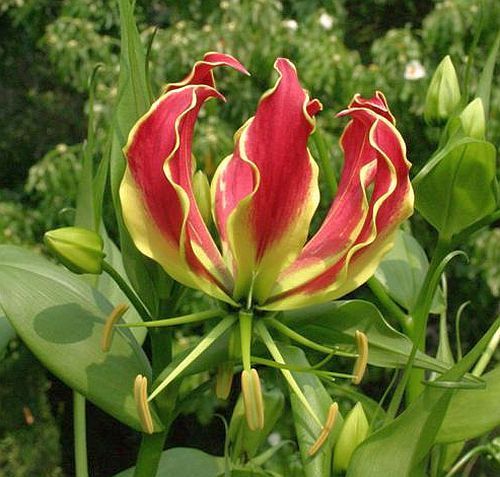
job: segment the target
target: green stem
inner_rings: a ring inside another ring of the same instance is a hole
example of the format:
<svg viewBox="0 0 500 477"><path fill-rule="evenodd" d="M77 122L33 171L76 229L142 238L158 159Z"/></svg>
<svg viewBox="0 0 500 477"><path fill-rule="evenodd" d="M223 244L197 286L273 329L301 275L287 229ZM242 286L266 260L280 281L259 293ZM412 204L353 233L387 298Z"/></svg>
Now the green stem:
<svg viewBox="0 0 500 477"><path fill-rule="evenodd" d="M251 370L251 354L252 332L252 327L253 315L251 311L244 310L240 310L239 315L240 334L242 359L243 369L247 371Z"/></svg>
<svg viewBox="0 0 500 477"><path fill-rule="evenodd" d="M472 374L477 377L481 376L489 363L491 359L497 348L500 341L500 326L493 336L488 344L486 349L483 353L473 369Z"/></svg>
<svg viewBox="0 0 500 477"><path fill-rule="evenodd" d="M450 470L444 477L451 477L455 475L460 469L463 466L473 457L484 452L488 452L490 448L486 445L482 445L472 449L461 458Z"/></svg>
<svg viewBox="0 0 500 477"><path fill-rule="evenodd" d="M160 327L166 327L199 322L207 320L221 316L223 310L217 309L205 311L172 318L143 322L117 324L116 327L124 327L128 328L141 327L151 328Z"/></svg>
<svg viewBox="0 0 500 477"><path fill-rule="evenodd" d="M323 138L321 134L317 128L313 136L313 140L318 152L318 156L322 173L324 174L324 178L327 185L330 197L329 203L337 192L338 186L336 177L335 172L330 162L327 147Z"/></svg>
<svg viewBox="0 0 500 477"><path fill-rule="evenodd" d="M156 476L159 463L166 439L167 432L166 430L161 432L152 434L143 434L137 458L136 466L134 472L134 477L154 477Z"/></svg>
<svg viewBox="0 0 500 477"><path fill-rule="evenodd" d="M402 310L389 296L386 292L380 281L373 276L373 277L368 280L367 284L372 292L379 301L388 314L398 322L405 329L411 328L412 324L412 319L402 311Z"/></svg>
<svg viewBox="0 0 500 477"><path fill-rule="evenodd" d="M357 357L357 354L344 352L336 349L327 347L323 345L317 343L301 335L274 318L265 318L265 321L275 329L292 340L304 346L322 353L335 355L347 357Z"/></svg>
<svg viewBox="0 0 500 477"><path fill-rule="evenodd" d="M85 397L80 394L76 391L73 391L73 413L74 435L75 472L76 477L88 477L87 449L86 438L86 402Z"/></svg>
<svg viewBox="0 0 500 477"><path fill-rule="evenodd" d="M103 263L103 269L115 282L127 297L133 305L141 317L145 321L151 321L152 317L142 302L125 280L121 276L111 264L104 260Z"/></svg>

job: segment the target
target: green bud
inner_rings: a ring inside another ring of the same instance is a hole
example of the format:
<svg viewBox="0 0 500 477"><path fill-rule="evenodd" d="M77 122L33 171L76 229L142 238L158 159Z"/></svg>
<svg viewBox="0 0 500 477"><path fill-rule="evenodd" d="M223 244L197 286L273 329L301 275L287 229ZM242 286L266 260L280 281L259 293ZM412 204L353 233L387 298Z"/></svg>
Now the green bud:
<svg viewBox="0 0 500 477"><path fill-rule="evenodd" d="M359 401L351 411L347 414L336 445L334 450L333 467L336 472L347 470L353 453L360 443L366 439L369 431L369 425L362 406Z"/></svg>
<svg viewBox="0 0 500 477"><path fill-rule="evenodd" d="M203 171L199 170L194 174L193 179L193 188L195 199L199 209L204 222L208 225L212 222L211 208L211 196L210 187L208 179L206 175Z"/></svg>
<svg viewBox="0 0 500 477"><path fill-rule="evenodd" d="M424 118L429 123L441 123L447 120L453 114L460 102L461 98L460 89L456 72L450 57L446 56L438 66L433 76L427 92L424 111Z"/></svg>
<svg viewBox="0 0 500 477"><path fill-rule="evenodd" d="M483 104L481 98L476 98L466 106L466 107L460 115L461 126L466 136L480 140L485 140L485 114Z"/></svg>
<svg viewBox="0 0 500 477"><path fill-rule="evenodd" d="M102 271L102 262L105 255L103 252L103 242L100 236L95 232L87 229L76 227L65 227L46 232L44 236L44 243L52 254L63 264L70 270L78 274L88 273L91 274L100 274Z"/></svg>

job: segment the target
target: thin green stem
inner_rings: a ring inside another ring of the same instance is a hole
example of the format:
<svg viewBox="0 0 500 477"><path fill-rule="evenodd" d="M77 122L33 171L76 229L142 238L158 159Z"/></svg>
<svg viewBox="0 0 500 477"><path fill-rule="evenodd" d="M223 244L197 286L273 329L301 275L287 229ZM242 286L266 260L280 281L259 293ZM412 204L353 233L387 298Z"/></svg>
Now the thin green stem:
<svg viewBox="0 0 500 477"><path fill-rule="evenodd" d="M151 328L160 327L166 327L199 322L204 321L218 317L224 312L219 309L214 309L201 312L189 314L183 316L164 319L145 322L125 323L114 325L117 327L124 327L128 328L141 327Z"/></svg>
<svg viewBox="0 0 500 477"><path fill-rule="evenodd" d="M322 345L311 340L301 335L274 318L265 318L266 323L268 324L278 331L292 340L304 346L322 353L335 355L347 357L357 357L357 354L344 352L339 350Z"/></svg>
<svg viewBox="0 0 500 477"><path fill-rule="evenodd" d="M253 315L251 311L244 310L240 310L239 315L240 338L241 342L241 350L243 369L247 371L251 370L251 354L252 332L252 327Z"/></svg>
<svg viewBox="0 0 500 477"><path fill-rule="evenodd" d="M312 136L315 145L318 152L318 156L322 173L324 174L324 178L328 188L329 196L330 201L335 195L337 191L338 187L337 181L336 177L335 172L330 161L328 151L324 140L318 128Z"/></svg>
<svg viewBox="0 0 500 477"><path fill-rule="evenodd" d="M395 319L404 329L410 329L412 326L412 318L405 314L402 310L390 297L387 293L382 285L378 279L374 276L368 280L367 284L375 296L379 301L383 307L391 317Z"/></svg>
<svg viewBox="0 0 500 477"><path fill-rule="evenodd" d="M288 383L291 389L296 395L299 400L318 426L322 428L323 425L310 405L291 372L287 369L281 369L281 372ZM273 339L263 322L260 321L256 323L255 327L259 335L269 351L274 360L279 364L286 365L285 361Z"/></svg>
<svg viewBox="0 0 500 477"><path fill-rule="evenodd" d="M137 458L136 466L134 472L134 477L154 477L156 476L159 463L166 439L167 431L162 431L162 432L151 434L142 434L142 439Z"/></svg>
<svg viewBox="0 0 500 477"><path fill-rule="evenodd" d="M450 470L444 477L453 477L460 469L462 467L473 457L484 452L489 452L489 448L486 444L481 446L478 446L472 449L463 456Z"/></svg>
<svg viewBox="0 0 500 477"><path fill-rule="evenodd" d="M218 323L198 344L172 371L158 386L149 397L148 401L152 400L176 378L191 364L207 349L226 331L233 325L236 320L235 316L228 316Z"/></svg>
<svg viewBox="0 0 500 477"><path fill-rule="evenodd" d="M487 346L487 347L483 353L473 369L472 374L477 377L481 376L489 363L491 359L497 348L500 341L500 326L491 339Z"/></svg>
<svg viewBox="0 0 500 477"><path fill-rule="evenodd" d="M80 394L76 391L73 391L73 414L74 436L75 473L76 477L88 477L87 447L86 440L86 402L85 397Z"/></svg>
<svg viewBox="0 0 500 477"><path fill-rule="evenodd" d="M104 260L103 263L103 269L115 282L127 297L130 301L141 317L145 321L150 321L152 320L151 316L149 312L142 302L132 289L123 278L110 263Z"/></svg>

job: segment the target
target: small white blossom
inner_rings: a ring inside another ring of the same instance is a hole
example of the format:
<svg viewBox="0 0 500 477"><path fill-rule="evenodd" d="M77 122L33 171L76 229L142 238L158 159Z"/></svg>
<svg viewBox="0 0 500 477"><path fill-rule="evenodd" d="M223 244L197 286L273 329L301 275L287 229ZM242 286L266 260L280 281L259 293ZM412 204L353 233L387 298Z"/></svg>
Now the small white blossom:
<svg viewBox="0 0 500 477"><path fill-rule="evenodd" d="M298 28L298 23L293 19L287 19L282 21L282 23L285 28L291 31L296 31Z"/></svg>
<svg viewBox="0 0 500 477"><path fill-rule="evenodd" d="M425 67L417 60L412 60L406 64L404 74L404 79L412 81L416 80L426 77L426 72Z"/></svg>
<svg viewBox="0 0 500 477"><path fill-rule="evenodd" d="M273 447L279 444L282 440L281 436L279 432L272 432L268 437L268 443Z"/></svg>
<svg viewBox="0 0 500 477"><path fill-rule="evenodd" d="M319 22L322 27L326 30L330 30L333 26L333 17L324 11L320 16L319 18Z"/></svg>

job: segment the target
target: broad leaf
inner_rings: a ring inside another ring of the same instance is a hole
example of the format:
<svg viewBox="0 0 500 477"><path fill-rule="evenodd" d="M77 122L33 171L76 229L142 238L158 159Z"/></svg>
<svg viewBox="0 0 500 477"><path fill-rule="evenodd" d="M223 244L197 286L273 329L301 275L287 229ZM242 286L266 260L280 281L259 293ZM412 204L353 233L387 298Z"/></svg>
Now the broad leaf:
<svg viewBox="0 0 500 477"><path fill-rule="evenodd" d="M213 456L193 448L173 448L163 452L160 461L157 473L158 477L164 476L181 477L218 477L224 469L224 458ZM135 466L113 476L116 477L134 477Z"/></svg>
<svg viewBox="0 0 500 477"><path fill-rule="evenodd" d="M396 235L393 248L387 253L377 269L375 275L390 296L400 305L411 312L414 308L429 265L427 257L424 251L420 245L412 235L400 229ZM431 313L441 313L445 308L445 304L442 292L439 288L434 297L431 309Z"/></svg>
<svg viewBox="0 0 500 477"><path fill-rule="evenodd" d="M430 163L424 168L414 182L416 202L416 207L426 220L434 226L442 236L449 238L495 210L497 205L496 188L496 151L494 146L489 142L465 138L448 145L433 161L434 166L429 169Z"/></svg>
<svg viewBox="0 0 500 477"><path fill-rule="evenodd" d="M10 324L6 317L0 314L0 359L1 359L8 344L11 339L15 337L15 331Z"/></svg>
<svg viewBox="0 0 500 477"><path fill-rule="evenodd" d="M126 328L116 331L109 353L102 353L100 346L104 323L113 307L106 298L79 278L34 253L12 246L1 246L0 251L0 304L13 327L26 345L49 370L70 387L82 394L96 405L119 420L137 430L141 428L133 396L134 379L139 373L151 379L151 371L147 358L131 333ZM153 410L154 427L158 430L162 427Z"/></svg>
<svg viewBox="0 0 500 477"><path fill-rule="evenodd" d="M441 427L436 438L437 442L446 443L472 439L488 432L500 425L500 407L498 403L500 392L500 366L480 378L486 382L486 388L474 390L457 390L451 400Z"/></svg>
<svg viewBox="0 0 500 477"><path fill-rule="evenodd" d="M290 391L290 397L294 419L294 423L305 473L306 477L328 477L332 470L332 455L333 447L342 426L342 416L338 413L335 422L334 427L329 437L318 452L312 457L308 456L308 451L317 439L321 430L311 417L303 405L294 393ZM330 396L319 379L311 373L293 372L293 376L302 390L309 404L323 424L326 420L329 408L333 402ZM290 346L278 345L286 363L294 366L308 368L310 364L300 348Z"/></svg>
<svg viewBox="0 0 500 477"><path fill-rule="evenodd" d="M390 326L375 306L368 302L360 300L352 300L350 301L339 301L292 311L284 312L281 319L289 326L311 339L328 346L339 346L349 351L356 351L355 342L356 329L362 331L367 335L369 344L369 363L376 366L395 368L405 366L412 347L410 339ZM442 372L447 369L445 364L431 357L419 352L415 361L416 367Z"/></svg>

